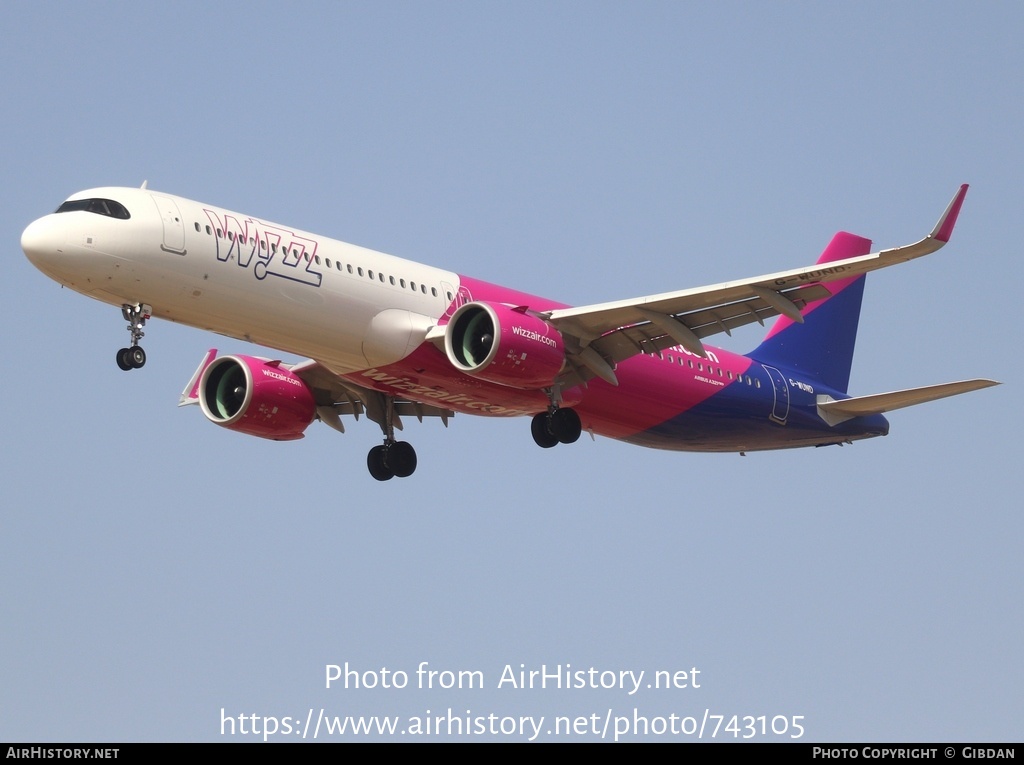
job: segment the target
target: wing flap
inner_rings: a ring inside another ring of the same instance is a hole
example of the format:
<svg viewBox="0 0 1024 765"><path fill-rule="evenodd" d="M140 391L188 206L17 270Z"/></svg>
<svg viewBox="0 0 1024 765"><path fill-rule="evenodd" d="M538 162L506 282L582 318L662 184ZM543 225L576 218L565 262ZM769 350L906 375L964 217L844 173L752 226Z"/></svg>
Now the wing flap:
<svg viewBox="0 0 1024 765"><path fill-rule="evenodd" d="M317 407L318 415L323 422L337 430L345 432L340 417L350 415L358 419L362 414L383 427L386 420L386 396L381 392L351 383L327 367L313 359L291 367L290 371L304 381L312 389ZM400 417L404 415L416 417L420 422L425 417L439 417L446 426L449 419L456 413L452 410L402 399L394 399L394 427L399 430L404 429Z"/></svg>
<svg viewBox="0 0 1024 765"><path fill-rule="evenodd" d="M730 334L733 329L755 322L764 325L765 320L778 315L778 309L759 295L747 299L728 304L677 315L661 314L684 325L698 340L722 332ZM599 338L594 344L601 351L612 348L612 336L620 333L625 335L635 344L639 344L646 352L656 352L678 344L704 357L703 347L695 348L660 327L657 318L645 324L620 328ZM811 285L786 291L781 295L777 292L772 294L798 309L810 302L828 297L831 293L823 285ZM612 357L616 362L622 360L613 353Z"/></svg>

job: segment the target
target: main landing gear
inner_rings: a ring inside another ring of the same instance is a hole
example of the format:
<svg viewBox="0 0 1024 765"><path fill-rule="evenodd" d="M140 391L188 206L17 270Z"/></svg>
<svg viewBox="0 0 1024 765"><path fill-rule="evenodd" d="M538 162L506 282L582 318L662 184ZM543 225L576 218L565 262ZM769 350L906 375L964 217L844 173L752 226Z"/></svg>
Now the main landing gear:
<svg viewBox="0 0 1024 765"><path fill-rule="evenodd" d="M410 443L394 440L394 399L388 395L385 402L385 415L381 424L384 435L384 443L371 449L367 456L367 466L372 477L379 481L387 481L394 477L404 478L413 474L417 465L417 457L414 449Z"/></svg>
<svg viewBox="0 0 1024 765"><path fill-rule="evenodd" d="M369 452L367 458L367 466L372 477L379 481L386 481L394 477L404 478L409 476L414 472L417 465L417 459L415 451L411 444L401 441L389 441L385 440L384 444L373 447Z"/></svg>
<svg viewBox="0 0 1024 765"><path fill-rule="evenodd" d="M582 429L581 421L579 416L572 408L563 408L551 407L548 411L539 413L534 416L531 425L531 432L536 443L543 448L550 448L559 443L571 444L579 439Z"/></svg>
<svg viewBox="0 0 1024 765"><path fill-rule="evenodd" d="M151 315L152 307L144 304L123 304L122 309L122 316L129 322L127 328L131 336L131 347L122 348L117 352L116 359L119 368L126 371L143 367L146 362L146 354L143 348L137 344L144 335L142 329L148 319Z"/></svg>

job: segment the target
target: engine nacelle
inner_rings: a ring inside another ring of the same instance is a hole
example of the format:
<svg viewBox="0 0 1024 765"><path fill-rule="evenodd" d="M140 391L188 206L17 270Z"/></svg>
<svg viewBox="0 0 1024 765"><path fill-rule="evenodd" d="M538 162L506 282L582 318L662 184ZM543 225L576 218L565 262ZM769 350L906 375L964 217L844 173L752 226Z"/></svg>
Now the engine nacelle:
<svg viewBox="0 0 1024 765"><path fill-rule="evenodd" d="M303 381L276 362L245 356L223 356L212 361L203 372L200 378L197 391L202 411L209 420L228 429L272 440L293 440L301 438L315 416L315 402L311 391Z"/></svg>
<svg viewBox="0 0 1024 765"><path fill-rule="evenodd" d="M564 363L564 344L560 333L551 325L539 318L501 304L471 302L460 307L453 315L445 330L445 349L450 362L462 372L494 383L521 389L535 389L550 386L561 371Z"/></svg>

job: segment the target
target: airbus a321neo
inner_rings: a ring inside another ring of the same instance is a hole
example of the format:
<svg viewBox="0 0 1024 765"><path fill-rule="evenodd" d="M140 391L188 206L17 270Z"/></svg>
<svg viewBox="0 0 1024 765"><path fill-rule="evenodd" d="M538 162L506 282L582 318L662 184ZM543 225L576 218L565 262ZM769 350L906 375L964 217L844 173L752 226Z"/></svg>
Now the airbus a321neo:
<svg viewBox="0 0 1024 765"><path fill-rule="evenodd" d="M298 363L209 350L182 394L181 404L197 403L208 420L229 429L273 440L297 440L315 418L343 432L342 417L365 415L381 427L384 442L368 451L368 471L378 480L410 476L418 463L413 446L394 437L404 417L439 417L446 424L455 413L494 416L530 416L533 440L543 448L575 442L584 431L659 449L732 452L847 443L889 432L883 412L997 384L983 378L853 398L847 392L866 272L930 254L948 242L968 187L962 185L930 234L914 244L870 253L870 240L838 232L814 265L736 281L577 308L228 210L147 189L100 187L77 193L25 229L20 242L30 262L56 282L122 309L131 342L115 354L121 370L144 366L143 327L155 316L309 358ZM743 356L706 345L708 336L778 316L758 348Z"/></svg>

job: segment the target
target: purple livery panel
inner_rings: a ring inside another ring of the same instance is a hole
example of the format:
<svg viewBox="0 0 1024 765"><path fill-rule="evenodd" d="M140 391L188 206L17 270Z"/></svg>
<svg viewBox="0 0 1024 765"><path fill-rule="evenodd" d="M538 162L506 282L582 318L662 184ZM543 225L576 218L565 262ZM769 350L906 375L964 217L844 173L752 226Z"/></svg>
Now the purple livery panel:
<svg viewBox="0 0 1024 765"><path fill-rule="evenodd" d="M832 296L808 304L801 311L804 323L798 323L784 316L778 317L760 346L748 355L765 365L796 372L843 394L847 392L859 320L865 279L864 275L825 283ZM871 246L871 240L843 232L835 235L818 260L819 264L869 254Z"/></svg>

